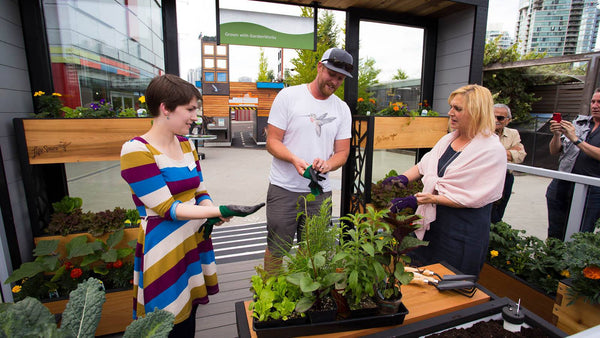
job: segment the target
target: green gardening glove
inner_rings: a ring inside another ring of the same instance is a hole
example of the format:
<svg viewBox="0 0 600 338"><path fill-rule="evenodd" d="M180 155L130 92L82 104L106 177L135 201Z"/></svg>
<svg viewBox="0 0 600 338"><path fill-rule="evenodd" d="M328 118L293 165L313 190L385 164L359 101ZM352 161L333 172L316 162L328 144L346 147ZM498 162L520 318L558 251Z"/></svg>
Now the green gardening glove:
<svg viewBox="0 0 600 338"><path fill-rule="evenodd" d="M222 205L218 207L223 217L227 218L235 216L244 217L256 212L263 207L266 203L262 203L255 205L251 206L233 205ZM209 219L200 227L199 232L201 232L204 228L204 239L208 239L212 231L215 224L221 221L221 217L214 217Z"/></svg>
<svg viewBox="0 0 600 338"><path fill-rule="evenodd" d="M311 191L311 195L312 194L316 196L324 192L319 182L326 179L324 176L319 175L319 173L310 165L305 171L302 176L310 180L309 187Z"/></svg>

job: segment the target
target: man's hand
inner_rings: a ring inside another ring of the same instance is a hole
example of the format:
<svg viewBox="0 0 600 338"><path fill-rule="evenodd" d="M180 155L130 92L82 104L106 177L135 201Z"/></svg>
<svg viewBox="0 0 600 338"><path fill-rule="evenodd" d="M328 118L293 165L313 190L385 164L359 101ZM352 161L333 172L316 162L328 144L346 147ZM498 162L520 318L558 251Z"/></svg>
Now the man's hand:
<svg viewBox="0 0 600 338"><path fill-rule="evenodd" d="M326 179L324 176L319 175L319 174L311 165L307 168L303 174L303 178L304 177L310 180L309 187L311 189L311 193L316 196L324 192L319 182Z"/></svg>
<svg viewBox="0 0 600 338"><path fill-rule="evenodd" d="M560 123L553 120L550 121L550 127L549 125L550 130L554 135L558 136L562 135L563 131L563 129Z"/></svg>
<svg viewBox="0 0 600 338"><path fill-rule="evenodd" d="M560 123L560 124L562 131L566 138L568 138L571 142L575 142L578 138L575 132L575 128L573 124L569 121L563 120Z"/></svg>

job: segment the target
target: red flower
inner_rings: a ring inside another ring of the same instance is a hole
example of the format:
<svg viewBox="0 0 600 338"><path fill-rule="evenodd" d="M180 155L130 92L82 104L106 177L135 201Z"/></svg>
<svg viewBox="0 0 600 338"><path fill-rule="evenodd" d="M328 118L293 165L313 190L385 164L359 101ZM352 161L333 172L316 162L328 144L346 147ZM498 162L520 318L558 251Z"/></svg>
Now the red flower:
<svg viewBox="0 0 600 338"><path fill-rule="evenodd" d="M75 268L71 270L70 277L74 279L79 278L82 274L82 270L79 268Z"/></svg>
<svg viewBox="0 0 600 338"><path fill-rule="evenodd" d="M74 266L73 265L71 262L68 261L64 263L65 268L66 270L70 270L73 269Z"/></svg>
<svg viewBox="0 0 600 338"><path fill-rule="evenodd" d="M123 264L121 260L117 260L117 261L113 263L113 267L116 268L121 268Z"/></svg>
<svg viewBox="0 0 600 338"><path fill-rule="evenodd" d="M132 284L133 284L133 279L130 279L129 283Z"/></svg>
<svg viewBox="0 0 600 338"><path fill-rule="evenodd" d="M112 262L108 262L107 264L106 262L106 267L107 269L111 269L113 268L113 264Z"/></svg>

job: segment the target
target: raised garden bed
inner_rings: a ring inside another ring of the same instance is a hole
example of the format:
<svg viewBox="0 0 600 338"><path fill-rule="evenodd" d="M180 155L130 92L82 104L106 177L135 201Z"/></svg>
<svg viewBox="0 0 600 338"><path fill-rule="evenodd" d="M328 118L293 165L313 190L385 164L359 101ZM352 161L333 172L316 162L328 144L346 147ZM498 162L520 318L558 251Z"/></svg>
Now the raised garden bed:
<svg viewBox="0 0 600 338"><path fill-rule="evenodd" d="M380 337L420 337L426 335L437 333L450 329L467 327L481 321L494 320L501 319L502 308L510 304L514 304L513 301L505 297L493 301L468 308L407 325L380 332L375 334L366 336L371 338ZM546 337L566 337L567 334L525 308L521 308L525 317L525 323L527 327L538 329L537 332Z"/></svg>

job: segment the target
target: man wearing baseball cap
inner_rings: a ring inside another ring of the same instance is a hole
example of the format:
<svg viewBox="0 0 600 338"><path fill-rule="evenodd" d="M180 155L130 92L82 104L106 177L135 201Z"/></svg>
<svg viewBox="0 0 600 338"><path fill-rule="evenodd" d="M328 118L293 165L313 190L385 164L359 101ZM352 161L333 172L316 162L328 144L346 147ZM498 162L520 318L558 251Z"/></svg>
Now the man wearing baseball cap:
<svg viewBox="0 0 600 338"><path fill-rule="evenodd" d="M328 178L328 173L341 167L346 161L349 153L351 133L351 114L348 105L334 94L346 77L352 77L353 67L353 57L343 49L330 48L322 56L321 60L317 65L317 74L313 82L286 88L279 92L272 105L268 120L266 148L273 157L269 178L270 183L267 196L267 247L264 258L264 268L270 274L276 274L281 267L282 257L291 247L295 235L300 242L302 221L296 219L298 212L306 210L297 208L299 198L312 192L316 196L315 200L307 203L308 215L318 214L322 202L331 196L331 184Z"/></svg>

